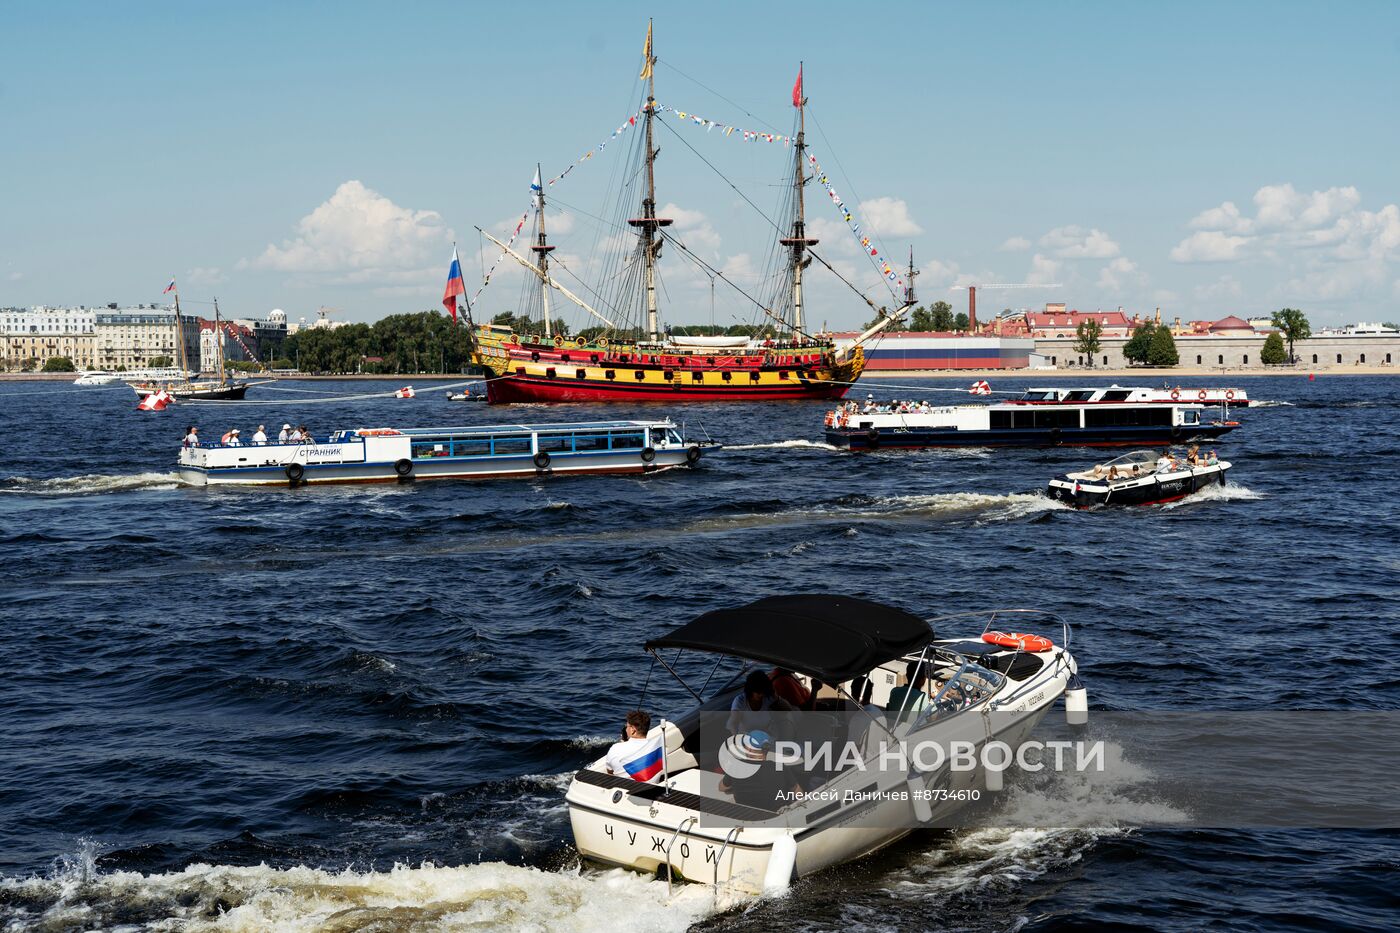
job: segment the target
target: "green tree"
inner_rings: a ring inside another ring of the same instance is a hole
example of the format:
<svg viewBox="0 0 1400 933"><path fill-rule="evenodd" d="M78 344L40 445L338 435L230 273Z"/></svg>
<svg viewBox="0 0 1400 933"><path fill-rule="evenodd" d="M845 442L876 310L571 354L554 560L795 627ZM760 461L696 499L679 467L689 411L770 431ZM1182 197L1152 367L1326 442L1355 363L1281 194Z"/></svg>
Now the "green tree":
<svg viewBox="0 0 1400 933"><path fill-rule="evenodd" d="M955 315L953 329L957 331L964 332L968 330L970 325L970 321L968 315L964 312L960 312Z"/></svg>
<svg viewBox="0 0 1400 933"><path fill-rule="evenodd" d="M1272 324L1280 332L1287 343L1289 361L1296 361L1294 350L1295 342L1309 338L1311 334L1310 325L1306 316L1301 310L1289 308L1284 308L1272 314Z"/></svg>
<svg viewBox="0 0 1400 933"><path fill-rule="evenodd" d="M1167 326L1156 327L1148 349L1147 360L1153 367L1167 367L1176 366L1179 362L1179 355L1172 333Z"/></svg>
<svg viewBox="0 0 1400 933"><path fill-rule="evenodd" d="M1138 325L1125 343L1122 351L1124 358L1131 363L1144 364L1148 362L1151 343L1156 330L1156 325L1151 322L1145 322Z"/></svg>
<svg viewBox="0 0 1400 933"><path fill-rule="evenodd" d="M1094 366L1094 355L1100 352L1101 344L1102 326L1098 320L1093 318L1086 318L1079 323L1076 329L1076 339L1074 345L1075 352L1086 355L1090 367Z"/></svg>
<svg viewBox="0 0 1400 933"><path fill-rule="evenodd" d="M938 301L933 304L930 310L930 314L932 326L931 330L942 332L954 330L955 321L950 303L943 301Z"/></svg>
<svg viewBox="0 0 1400 933"><path fill-rule="evenodd" d="M1287 356L1283 339L1278 331L1269 334L1264 342L1260 355L1261 362L1266 365L1277 365L1287 362Z"/></svg>
<svg viewBox="0 0 1400 933"><path fill-rule="evenodd" d="M42 372L75 372L75 366L73 362L69 357L61 356L47 358L42 368Z"/></svg>
<svg viewBox="0 0 1400 933"><path fill-rule="evenodd" d="M915 332L929 332L935 329L931 313L923 306L919 306L910 311L908 330Z"/></svg>
<svg viewBox="0 0 1400 933"><path fill-rule="evenodd" d="M149 361L149 366L153 368L162 368L169 367L174 365L174 361L172 357L167 355L153 357Z"/></svg>

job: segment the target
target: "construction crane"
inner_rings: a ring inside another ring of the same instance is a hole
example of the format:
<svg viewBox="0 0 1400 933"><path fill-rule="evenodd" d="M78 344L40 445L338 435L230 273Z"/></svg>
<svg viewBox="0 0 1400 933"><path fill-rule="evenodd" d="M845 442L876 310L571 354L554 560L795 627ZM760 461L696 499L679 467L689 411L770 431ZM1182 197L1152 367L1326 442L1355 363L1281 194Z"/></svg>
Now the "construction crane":
<svg viewBox="0 0 1400 933"><path fill-rule="evenodd" d="M334 313L340 313L341 309L335 307L321 306L317 310L317 320L314 326L318 328L330 329L332 326L330 315Z"/></svg>
<svg viewBox="0 0 1400 933"><path fill-rule="evenodd" d="M968 315L969 321L969 333L975 333L977 328L976 307L976 290L981 289L1010 289L1033 288L1057 288L1062 286L1058 283L1049 284L1031 283L996 283L992 284L980 284L965 286L953 286L954 290L966 288L969 293Z"/></svg>

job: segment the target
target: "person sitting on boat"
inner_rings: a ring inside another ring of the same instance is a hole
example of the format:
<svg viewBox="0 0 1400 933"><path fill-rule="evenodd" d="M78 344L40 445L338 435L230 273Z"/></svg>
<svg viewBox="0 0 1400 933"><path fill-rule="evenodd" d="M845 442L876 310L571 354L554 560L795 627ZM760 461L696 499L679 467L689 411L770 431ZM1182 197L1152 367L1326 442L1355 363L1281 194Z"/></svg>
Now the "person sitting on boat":
<svg viewBox="0 0 1400 933"><path fill-rule="evenodd" d="M737 804L773 811L779 810L788 791L801 791L798 767L778 767L772 756L774 741L769 734L760 729L730 736L725 742L721 757L722 767L726 757L739 766L734 769L748 772L749 767L757 766L754 771L741 777L730 775L727 771L719 784L720 792L731 794Z"/></svg>
<svg viewBox="0 0 1400 933"><path fill-rule="evenodd" d="M863 409L862 408L863 413L871 413L877 410L877 406L873 394L868 394Z"/></svg>
<svg viewBox="0 0 1400 933"><path fill-rule="evenodd" d="M264 425L259 425L252 437L252 444L256 446L264 446L268 443Z"/></svg>
<svg viewBox="0 0 1400 933"><path fill-rule="evenodd" d="M278 437L278 444L288 444L292 431L292 426L288 423L284 423Z"/></svg>
<svg viewBox="0 0 1400 933"><path fill-rule="evenodd" d="M1198 445L1193 444L1188 449L1186 460L1189 465L1194 466L1199 465L1200 458Z"/></svg>
<svg viewBox="0 0 1400 933"><path fill-rule="evenodd" d="M893 718L903 720L914 718L927 707L929 699L924 689L927 679L926 666L918 659L908 661L906 668L906 683L891 690L889 698L888 711Z"/></svg>
<svg viewBox="0 0 1400 933"><path fill-rule="evenodd" d="M183 446L187 448L199 447L198 428L195 426L188 426L186 435L183 440Z"/></svg>
<svg viewBox="0 0 1400 933"><path fill-rule="evenodd" d="M745 681L743 691L734 698L726 724L728 733L733 734L759 729L771 731L774 721L773 712L795 712L795 707L787 701L776 696L772 682L764 672L756 670L750 672Z"/></svg>
<svg viewBox="0 0 1400 933"><path fill-rule="evenodd" d="M1095 464L1091 475L1095 478L1099 478L1103 476L1103 471L1104 469L1102 464Z"/></svg>
<svg viewBox="0 0 1400 933"><path fill-rule="evenodd" d="M297 431L300 436L300 443L313 443L312 435L306 425L303 424L298 426Z"/></svg>
<svg viewBox="0 0 1400 933"><path fill-rule="evenodd" d="M224 446L235 447L242 446L241 441L239 438L240 432L239 428L233 428L221 437L221 442Z"/></svg>
<svg viewBox="0 0 1400 933"><path fill-rule="evenodd" d="M1107 481L1111 483L1118 480L1120 478L1116 464L1115 466L1110 466L1107 476Z"/></svg>
<svg viewBox="0 0 1400 933"><path fill-rule="evenodd" d="M779 698L787 702L797 709L806 708L811 698L811 691L801 683L794 672L784 667L775 667L768 675L775 694Z"/></svg>
<svg viewBox="0 0 1400 933"><path fill-rule="evenodd" d="M650 714L641 710L633 710L626 715L622 731L623 739L611 745L604 760L608 774L626 775L638 781L649 782L659 777L663 771L663 735L660 731L656 736L648 738L651 727Z"/></svg>
<svg viewBox="0 0 1400 933"><path fill-rule="evenodd" d="M1209 453L1206 461L1206 465L1214 466L1219 463L1216 452L1212 449Z"/></svg>
<svg viewBox="0 0 1400 933"><path fill-rule="evenodd" d="M1157 460L1155 464L1155 469L1157 473L1168 473L1174 471L1175 467L1175 461L1169 448L1164 450L1162 454Z"/></svg>

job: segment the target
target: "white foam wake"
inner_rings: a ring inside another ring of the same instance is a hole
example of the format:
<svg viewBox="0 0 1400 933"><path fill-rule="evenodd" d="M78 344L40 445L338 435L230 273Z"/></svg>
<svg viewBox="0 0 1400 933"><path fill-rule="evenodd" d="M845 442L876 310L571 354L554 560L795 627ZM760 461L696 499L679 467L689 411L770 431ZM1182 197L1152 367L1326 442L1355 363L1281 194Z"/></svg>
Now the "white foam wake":
<svg viewBox="0 0 1400 933"><path fill-rule="evenodd" d="M393 929L431 929L437 931L552 930L614 933L621 928L680 932L714 911L714 895L707 885L679 885L669 900L666 883L624 870L552 872L494 862L454 867L398 865L386 872L329 871L303 867L283 869L196 864L178 872L148 875L135 872L92 873L90 866L69 868L46 878L0 880L0 903L24 912L7 918L19 928L86 929L135 924L141 928L192 931L279 931Z"/></svg>
<svg viewBox="0 0 1400 933"><path fill-rule="evenodd" d="M172 489L182 485L177 472L158 473L148 472L139 474L117 475L87 474L71 477L40 479L17 477L5 480L0 492L15 494L42 496L60 496L87 495L129 491L139 489Z"/></svg>
<svg viewBox="0 0 1400 933"><path fill-rule="evenodd" d="M791 439L777 442L739 445L726 445L723 450L730 451L768 449L801 448L837 451L842 449L831 444L801 439Z"/></svg>
<svg viewBox="0 0 1400 933"><path fill-rule="evenodd" d="M1162 506L1164 510L1177 508L1203 502L1222 501L1253 501L1265 498L1263 494L1254 491L1244 486L1233 484L1212 485L1174 502L1167 503Z"/></svg>

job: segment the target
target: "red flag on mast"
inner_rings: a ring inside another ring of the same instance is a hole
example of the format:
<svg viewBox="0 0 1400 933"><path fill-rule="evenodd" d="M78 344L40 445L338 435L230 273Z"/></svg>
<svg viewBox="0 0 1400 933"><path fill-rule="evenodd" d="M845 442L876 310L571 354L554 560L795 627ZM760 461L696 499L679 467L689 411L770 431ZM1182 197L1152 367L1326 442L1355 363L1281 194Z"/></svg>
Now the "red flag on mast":
<svg viewBox="0 0 1400 933"><path fill-rule="evenodd" d="M793 106L800 108L802 105L802 85L803 81L802 72L802 67L800 64L798 75L793 90Z"/></svg>

